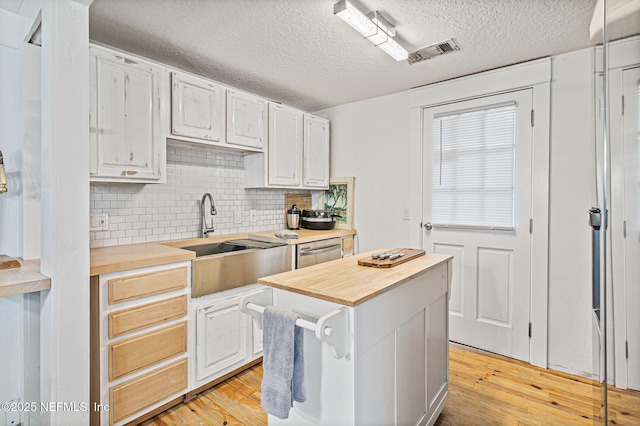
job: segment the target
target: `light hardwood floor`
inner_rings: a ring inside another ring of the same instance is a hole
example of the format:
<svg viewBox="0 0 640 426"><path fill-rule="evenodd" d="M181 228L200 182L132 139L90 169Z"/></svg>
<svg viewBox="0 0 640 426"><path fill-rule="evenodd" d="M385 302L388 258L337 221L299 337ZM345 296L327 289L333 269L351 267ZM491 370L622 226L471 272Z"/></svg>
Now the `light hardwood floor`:
<svg viewBox="0 0 640 426"><path fill-rule="evenodd" d="M600 390L596 383L590 380L532 366L522 362L452 344L450 348L450 392L443 412L437 422L436 426L465 425L479 426L494 425L586 425L602 424L598 419L600 411ZM260 364L200 394L194 399L170 409L143 423L144 426L195 425L267 425L267 417L260 405L260 386L262 375L262 365ZM624 391L609 387L609 424L640 426L640 392Z"/></svg>

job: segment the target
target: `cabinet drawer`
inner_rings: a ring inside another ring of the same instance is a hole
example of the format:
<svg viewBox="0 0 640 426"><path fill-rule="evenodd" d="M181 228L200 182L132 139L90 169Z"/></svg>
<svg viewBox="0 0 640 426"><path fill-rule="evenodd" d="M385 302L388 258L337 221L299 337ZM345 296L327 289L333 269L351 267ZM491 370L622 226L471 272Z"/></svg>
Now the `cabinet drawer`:
<svg viewBox="0 0 640 426"><path fill-rule="evenodd" d="M187 295L182 295L163 300L114 312L109 314L109 339L117 337L127 333L155 325L165 321L185 316L187 312Z"/></svg>
<svg viewBox="0 0 640 426"><path fill-rule="evenodd" d="M109 380L112 381L127 374L178 354L186 352L187 346L187 322L186 321L137 336L119 341L115 343L109 344Z"/></svg>
<svg viewBox="0 0 640 426"><path fill-rule="evenodd" d="M110 423L113 424L176 393L187 389L187 359L182 359L173 363L113 387L109 389L110 409Z"/></svg>
<svg viewBox="0 0 640 426"><path fill-rule="evenodd" d="M170 291L187 287L187 283L188 271L186 266L177 268L108 280L109 290L108 292L109 304L113 304L125 301Z"/></svg>

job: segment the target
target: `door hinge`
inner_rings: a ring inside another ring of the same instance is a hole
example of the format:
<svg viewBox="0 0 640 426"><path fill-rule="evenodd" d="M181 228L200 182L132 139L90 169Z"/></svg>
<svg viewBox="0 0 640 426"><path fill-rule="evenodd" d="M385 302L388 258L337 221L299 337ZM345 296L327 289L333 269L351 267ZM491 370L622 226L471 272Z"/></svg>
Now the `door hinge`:
<svg viewBox="0 0 640 426"><path fill-rule="evenodd" d="M623 238L625 238L626 240L627 234L627 222L625 221L623 221Z"/></svg>
<svg viewBox="0 0 640 426"><path fill-rule="evenodd" d="M628 341L626 341L625 344L625 351L626 359L629 359L629 350Z"/></svg>
<svg viewBox="0 0 640 426"><path fill-rule="evenodd" d="M620 115L624 115L625 107L625 98L623 94L622 97L622 114Z"/></svg>
<svg viewBox="0 0 640 426"><path fill-rule="evenodd" d="M532 335L532 324L530 321L528 328L528 335L530 339Z"/></svg>
<svg viewBox="0 0 640 426"><path fill-rule="evenodd" d="M529 222L529 233L532 234L533 232L533 219L530 219Z"/></svg>
<svg viewBox="0 0 640 426"><path fill-rule="evenodd" d="M532 108L531 113L531 127L534 127L534 111Z"/></svg>

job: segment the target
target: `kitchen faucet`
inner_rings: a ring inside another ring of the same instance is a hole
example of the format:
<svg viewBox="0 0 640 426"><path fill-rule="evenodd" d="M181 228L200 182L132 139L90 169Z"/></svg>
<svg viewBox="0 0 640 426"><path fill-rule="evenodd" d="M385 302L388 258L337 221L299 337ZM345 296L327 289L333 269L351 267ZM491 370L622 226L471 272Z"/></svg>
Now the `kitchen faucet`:
<svg viewBox="0 0 640 426"><path fill-rule="evenodd" d="M205 193L202 198L200 203L201 211L201 215L202 235L204 238L208 237L208 234L214 232L213 223L213 218L211 221L211 227L208 227L206 222L205 215L205 202L208 197L211 205L211 215L216 215L217 213L214 203L213 198L210 193Z"/></svg>

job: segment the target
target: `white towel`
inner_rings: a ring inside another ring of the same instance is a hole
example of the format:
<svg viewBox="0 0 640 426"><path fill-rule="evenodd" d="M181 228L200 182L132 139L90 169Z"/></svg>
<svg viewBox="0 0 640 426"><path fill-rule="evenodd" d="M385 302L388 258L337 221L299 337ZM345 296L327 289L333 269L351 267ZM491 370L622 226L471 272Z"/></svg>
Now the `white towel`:
<svg viewBox="0 0 640 426"><path fill-rule="evenodd" d="M294 401L303 403L306 399L304 384L303 331L300 327L295 326L295 322L299 315L293 312L275 306L265 307L263 327L263 377L261 389L261 406L268 413L282 419L287 419Z"/></svg>

